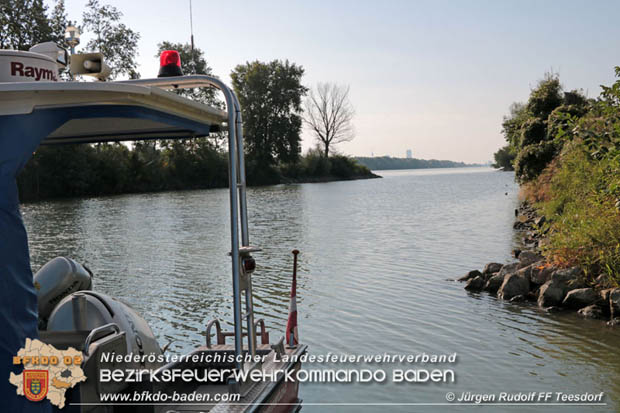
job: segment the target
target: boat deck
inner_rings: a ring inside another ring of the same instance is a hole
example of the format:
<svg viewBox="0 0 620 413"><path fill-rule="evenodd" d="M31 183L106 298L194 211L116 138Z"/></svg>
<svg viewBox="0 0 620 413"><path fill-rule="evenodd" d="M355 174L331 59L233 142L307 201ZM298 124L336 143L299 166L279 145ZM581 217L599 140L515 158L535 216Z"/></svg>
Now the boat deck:
<svg viewBox="0 0 620 413"><path fill-rule="evenodd" d="M170 385L155 390L160 390L168 394L189 395L205 395L201 398L207 399L201 402L189 401L176 404L157 405L154 411L158 413L180 412L187 413L209 412L218 413L273 412L295 412L301 408L301 402L298 398L298 383L284 380L283 374L279 374L277 380L271 380L240 383L239 399L227 401L218 401L222 396L227 397L232 394L229 386L224 383L217 383L199 384L191 382L175 382L172 389ZM306 346L302 345L292 348L284 347L284 353L279 356L268 344L258 345L258 354L264 355L264 361L260 367L265 372L287 371L300 368L300 363L292 361L283 361L282 358L301 355L306 352ZM234 347L230 345L214 345L210 347L199 347L191 354L210 353L234 353ZM215 368L212 366L192 365L191 368ZM246 362L246 368L251 367ZM174 368L180 368L177 364Z"/></svg>

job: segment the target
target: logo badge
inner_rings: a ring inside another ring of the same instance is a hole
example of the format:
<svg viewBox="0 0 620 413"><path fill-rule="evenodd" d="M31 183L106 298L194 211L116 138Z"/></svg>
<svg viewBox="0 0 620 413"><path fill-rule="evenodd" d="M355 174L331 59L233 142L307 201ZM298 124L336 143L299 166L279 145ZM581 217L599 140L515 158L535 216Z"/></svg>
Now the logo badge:
<svg viewBox="0 0 620 413"><path fill-rule="evenodd" d="M29 400L36 402L43 400L46 396L48 392L49 376L47 370L23 370L23 389L25 397Z"/></svg>

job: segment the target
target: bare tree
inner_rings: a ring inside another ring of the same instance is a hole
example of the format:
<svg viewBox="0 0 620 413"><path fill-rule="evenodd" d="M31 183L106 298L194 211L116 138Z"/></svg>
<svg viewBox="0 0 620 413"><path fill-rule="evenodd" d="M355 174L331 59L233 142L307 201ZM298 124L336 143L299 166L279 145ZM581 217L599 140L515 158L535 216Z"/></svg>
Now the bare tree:
<svg viewBox="0 0 620 413"><path fill-rule="evenodd" d="M341 86L330 83L319 83L315 89L311 89L304 103L304 121L309 127L323 148L324 155L327 159L331 147L336 144L343 142L350 141L354 138L354 130L352 122L354 114L354 109L349 99L349 87Z"/></svg>

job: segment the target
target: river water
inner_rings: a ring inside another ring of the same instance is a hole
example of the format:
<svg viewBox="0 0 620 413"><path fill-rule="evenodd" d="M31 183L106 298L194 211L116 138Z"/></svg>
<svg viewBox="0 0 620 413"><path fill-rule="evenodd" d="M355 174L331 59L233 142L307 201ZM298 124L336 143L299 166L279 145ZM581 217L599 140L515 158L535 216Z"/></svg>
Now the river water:
<svg viewBox="0 0 620 413"><path fill-rule="evenodd" d="M446 405L446 394L517 392L605 393L605 406L492 406L489 411L617 411L620 407L620 329L610 329L601 321L585 321L569 314L546 314L531 305L506 304L486 294L467 293L460 283L449 281L490 261L509 262L516 239L512 226L518 191L511 174L481 168L378 172L384 179L250 188L248 195L251 242L264 250L256 255L258 267L254 277L255 305L271 332L272 341L280 337L286 324L292 262L291 249L301 249L298 282L299 333L311 354L458 354L455 364L374 364L355 367L386 370L389 376L385 383L302 384L303 412L336 411L472 411L475 407ZM67 256L87 264L95 273L95 289L127 301L147 319L162 346L172 340L171 350L179 354L203 343L205 322L213 318L231 321L228 196L227 190L203 190L106 197L28 204L21 207L29 234L33 271L55 256ZM393 369L453 369L455 383L394 383L389 375ZM339 368L343 365L307 364L308 369Z"/></svg>

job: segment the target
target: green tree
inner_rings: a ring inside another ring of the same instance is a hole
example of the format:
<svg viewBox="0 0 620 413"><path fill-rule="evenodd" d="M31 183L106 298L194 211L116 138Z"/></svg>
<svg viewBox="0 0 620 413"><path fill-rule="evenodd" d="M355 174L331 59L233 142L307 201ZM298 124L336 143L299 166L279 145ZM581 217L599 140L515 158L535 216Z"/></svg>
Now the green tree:
<svg viewBox="0 0 620 413"><path fill-rule="evenodd" d="M127 179L131 176L130 169L131 162L129 149L124 145L120 143L102 143L94 146L95 151L94 155L95 161L91 167L93 170L92 179L90 183L91 188L89 192L97 194L113 194L122 193L126 191L129 185Z"/></svg>
<svg viewBox="0 0 620 413"><path fill-rule="evenodd" d="M550 73L546 73L543 79L538 84L536 88L531 91L529 99L526 105L526 108L530 115L541 120L546 120L553 110L563 103L563 91L557 74Z"/></svg>
<svg viewBox="0 0 620 413"><path fill-rule="evenodd" d="M50 22L47 16L47 8L42 0L2 0L0 3L0 49L5 49L10 48L18 50L27 50L35 44L47 41L54 40L52 29Z"/></svg>
<svg viewBox="0 0 620 413"><path fill-rule="evenodd" d="M517 181L524 182L535 179L561 150L564 142L563 136L568 126L568 121L574 116L583 116L586 111L587 101L580 91L564 92L557 75L548 73L544 77L531 92L528 101L524 104L516 103L511 106L509 116L505 117L502 126L502 132L509 146L500 149L494 156L496 161L495 165L505 167L509 161L514 168Z"/></svg>
<svg viewBox="0 0 620 413"><path fill-rule="evenodd" d="M494 155L495 162L492 167L496 168L501 169L505 171L512 171L514 170L513 166L513 162L515 158L515 155L510 145L506 145L498 150Z"/></svg>
<svg viewBox="0 0 620 413"><path fill-rule="evenodd" d="M51 39L55 42L60 45L64 45L64 36L66 28L72 23L68 19L65 7L65 0L57 0L55 5L51 12L49 19L50 28L51 32Z"/></svg>
<svg viewBox="0 0 620 413"><path fill-rule="evenodd" d="M502 124L502 132L508 144L514 148L518 147L520 143L521 133L521 127L523 123L527 118L527 112L524 104L516 102L510 106L510 115L504 117Z"/></svg>
<svg viewBox="0 0 620 413"><path fill-rule="evenodd" d="M546 137L547 140L556 140L559 144L571 139L573 134L571 130L575 120L580 118L587 114L593 102L588 101L581 91L574 90L569 92L565 92L563 104L552 111L547 120Z"/></svg>
<svg viewBox="0 0 620 413"><path fill-rule="evenodd" d="M86 44L85 50L100 52L105 56L105 60L111 69L110 79L114 79L120 75L126 75L133 79L139 78L136 59L138 43L140 35L120 22L122 14L117 8L109 5L101 5L99 0L89 0L83 13L83 29L92 32L95 37Z"/></svg>
<svg viewBox="0 0 620 413"><path fill-rule="evenodd" d="M52 41L65 48L69 49L69 45L66 44L64 36L67 27L73 24L68 18L66 11L64 0L57 0L55 5L51 12L49 19ZM59 69L59 78L65 81L70 81L72 78L68 67Z"/></svg>
<svg viewBox="0 0 620 413"><path fill-rule="evenodd" d="M522 133L521 129L528 116L525 104L516 102L510 106L510 114L504 117L502 124L502 133L508 144L497 151L494 155L495 162L492 167L510 171L514 170L514 160L521 144Z"/></svg>
<svg viewBox="0 0 620 413"><path fill-rule="evenodd" d="M620 169L620 65L615 70L615 74L618 79L612 86L602 86L602 91L598 100L592 102L586 115L582 117L573 116L570 120L569 125L570 132L568 140L576 138L583 143L592 158L597 160L606 159L612 160ZM617 196L618 202L618 207L620 211L620 179L615 188L609 190ZM617 169L614 173L617 179L620 175Z"/></svg>
<svg viewBox="0 0 620 413"><path fill-rule="evenodd" d="M140 141L134 142L129 161L129 175L128 190L132 192L157 191L165 189L167 184L165 174L165 169L164 160L160 150L157 147L155 141Z"/></svg>
<svg viewBox="0 0 620 413"><path fill-rule="evenodd" d="M279 161L283 163L296 162L300 155L300 134L302 125L301 112L301 102L308 89L300 83L305 70L300 66L285 61L275 60L267 63L257 61L237 66L231 74L233 87L239 99L241 105L244 123L244 132L248 157L260 167L271 167Z"/></svg>

